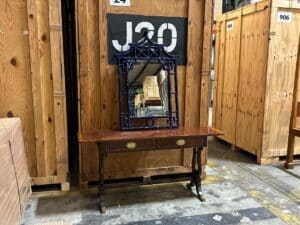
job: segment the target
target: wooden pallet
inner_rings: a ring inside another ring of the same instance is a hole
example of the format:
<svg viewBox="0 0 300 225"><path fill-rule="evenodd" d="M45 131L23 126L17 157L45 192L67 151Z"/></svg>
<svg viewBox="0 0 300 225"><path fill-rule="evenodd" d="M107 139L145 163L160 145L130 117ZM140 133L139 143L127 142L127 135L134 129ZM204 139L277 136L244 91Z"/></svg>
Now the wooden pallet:
<svg viewBox="0 0 300 225"><path fill-rule="evenodd" d="M70 184L67 177L63 177L59 178L56 176L52 176L48 177L32 177L31 180L31 184L33 189L38 189L42 191L46 191L49 189L53 189L63 191L69 191L70 189Z"/></svg>
<svg viewBox="0 0 300 225"><path fill-rule="evenodd" d="M70 189L70 184L69 182L65 182L63 183L56 183L41 185L34 185L33 183L32 188L33 192L40 192L55 191L68 192Z"/></svg>

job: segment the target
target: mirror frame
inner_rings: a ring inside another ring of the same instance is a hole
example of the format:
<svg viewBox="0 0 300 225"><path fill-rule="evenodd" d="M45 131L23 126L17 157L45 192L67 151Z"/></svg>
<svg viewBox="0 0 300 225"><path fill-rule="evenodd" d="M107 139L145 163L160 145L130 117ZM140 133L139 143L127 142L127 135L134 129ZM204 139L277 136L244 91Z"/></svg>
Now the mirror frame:
<svg viewBox="0 0 300 225"><path fill-rule="evenodd" d="M168 54L165 50L165 45L155 43L150 40L146 32L142 39L135 43L131 43L128 50L116 55L118 62L119 93L120 126L120 130L144 130L151 129L174 128L179 128L179 114L178 100L177 63L178 57ZM128 74L134 67L137 64L142 60L154 62L162 65L163 70L167 71L168 99L168 114L160 117L154 116L143 116L142 118L132 117L132 107L130 107L130 89L131 85L129 82ZM170 81L171 76L173 76L174 84ZM163 119L163 121L156 123L158 119ZM138 125L135 124L136 120L140 121ZM173 100L176 106L174 107Z"/></svg>

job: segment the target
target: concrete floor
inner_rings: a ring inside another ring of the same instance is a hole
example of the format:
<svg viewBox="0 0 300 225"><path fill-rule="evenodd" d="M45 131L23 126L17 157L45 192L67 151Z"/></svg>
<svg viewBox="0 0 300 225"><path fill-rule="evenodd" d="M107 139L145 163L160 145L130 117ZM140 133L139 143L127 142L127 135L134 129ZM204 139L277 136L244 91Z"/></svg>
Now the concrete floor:
<svg viewBox="0 0 300 225"><path fill-rule="evenodd" d="M81 195L77 190L66 194L58 193L34 194L31 198L24 216L23 225L50 224L62 225L112 225L116 224L131 225L180 225L255 224L273 225L288 224L300 224L300 164L293 170L288 171L283 168L282 164L273 166L260 166L255 164L256 158L242 151L231 151L230 146L210 139L209 146L209 164L207 168L208 178L204 181L203 190L208 200L204 203L200 201L184 188L185 182L181 182L169 184L149 185L119 189L107 190L106 195L108 199L108 213L102 216L97 208L96 189Z"/></svg>

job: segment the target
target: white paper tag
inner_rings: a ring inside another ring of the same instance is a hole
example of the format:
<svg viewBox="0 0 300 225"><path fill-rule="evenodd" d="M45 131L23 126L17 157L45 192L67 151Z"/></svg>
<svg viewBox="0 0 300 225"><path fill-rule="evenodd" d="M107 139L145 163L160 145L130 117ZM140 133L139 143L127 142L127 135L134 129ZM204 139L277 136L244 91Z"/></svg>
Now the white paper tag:
<svg viewBox="0 0 300 225"><path fill-rule="evenodd" d="M131 0L110 0L110 5L117 6L131 6Z"/></svg>
<svg viewBox="0 0 300 225"><path fill-rule="evenodd" d="M282 11L278 12L278 22L283 23L291 23L292 19L292 17L293 13L291 12L287 12Z"/></svg>
<svg viewBox="0 0 300 225"><path fill-rule="evenodd" d="M228 30L232 30L233 29L233 25L234 25L233 21L229 21L226 23L227 29Z"/></svg>

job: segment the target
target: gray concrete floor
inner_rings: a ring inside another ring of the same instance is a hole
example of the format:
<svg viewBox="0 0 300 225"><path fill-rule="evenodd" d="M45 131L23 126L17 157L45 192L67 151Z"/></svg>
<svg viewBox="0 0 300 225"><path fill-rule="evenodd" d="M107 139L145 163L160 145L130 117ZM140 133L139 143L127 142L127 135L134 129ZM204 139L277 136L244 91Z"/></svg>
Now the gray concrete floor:
<svg viewBox="0 0 300 225"><path fill-rule="evenodd" d="M108 201L108 210L105 215L101 215L97 207L96 190L92 190L88 193L82 194L75 190L69 193L56 193L34 194L31 198L24 216L23 225L50 224L68 225L112 225L116 224L133 225L190 225L241 224L264 224L268 225L291 224L300 224L300 164L293 170L284 170L282 164L271 166L260 166L255 164L255 157L240 151L231 151L229 145L213 140L209 140L209 161L207 169L208 175L202 187L208 201L202 203L191 193L185 189L185 182L181 182L169 184L149 185L118 189L107 190L106 194Z"/></svg>

